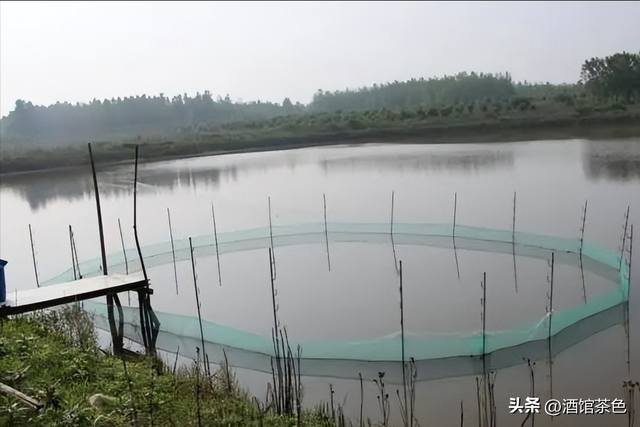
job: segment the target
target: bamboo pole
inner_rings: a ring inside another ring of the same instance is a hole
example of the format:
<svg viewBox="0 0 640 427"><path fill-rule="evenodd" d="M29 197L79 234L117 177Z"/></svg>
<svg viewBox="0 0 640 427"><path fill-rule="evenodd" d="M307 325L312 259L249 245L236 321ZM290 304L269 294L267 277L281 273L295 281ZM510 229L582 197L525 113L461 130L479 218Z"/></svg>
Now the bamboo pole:
<svg viewBox="0 0 640 427"><path fill-rule="evenodd" d="M170 212L169 208L167 206L168 223L170 235L170 239L172 252L173 267L174 273L174 278L176 294L177 295L179 294L177 274L177 270L175 253L175 249L171 223Z"/></svg>
<svg viewBox="0 0 640 427"><path fill-rule="evenodd" d="M404 323L404 313L403 296L403 292L402 259L399 262L399 280L400 288L399 286L400 300L400 315L401 337L401 347L402 367L403 383L404 403L403 407L405 424L408 419L408 415L407 408L408 410L407 393L406 375L405 356L405 346Z"/></svg>
<svg viewBox="0 0 640 427"><path fill-rule="evenodd" d="M517 194L514 190L513 207L512 233L512 256L513 260L514 280L514 284L516 293L518 293L517 270L516 264L515 241L516 217L516 198Z"/></svg>
<svg viewBox="0 0 640 427"><path fill-rule="evenodd" d="M580 242L579 257L581 276L582 287L583 293L583 303L585 304L587 303L586 288L584 271L583 262L583 250L584 236L586 225L587 208L588 204L588 200L585 200L585 204L583 210Z"/></svg>
<svg viewBox="0 0 640 427"><path fill-rule="evenodd" d="M72 261L72 267L74 276L74 280L77 280L77 276L75 260L74 255L73 247L72 228L70 224L69 226L69 235L70 249Z"/></svg>
<svg viewBox="0 0 640 427"><path fill-rule="evenodd" d="M627 231L629 215L629 211L630 207L628 206L626 213L624 217L625 218L623 231L622 242L621 248L620 255L619 269L621 269L624 256L624 252L626 243Z"/></svg>
<svg viewBox="0 0 640 427"><path fill-rule="evenodd" d="M486 272L483 272L483 277L482 288L483 292L482 305L482 358L483 380L483 392L484 396L483 400L484 404L483 416L484 420L484 425L487 426L489 425L488 419L487 408L487 397L489 394L489 384L487 372L486 359L486 312L487 300L486 296L487 292L486 285Z"/></svg>
<svg viewBox="0 0 640 427"><path fill-rule="evenodd" d="M272 301L272 307L274 323L274 327L272 331L272 338L274 346L274 355L276 363L276 369L274 372L274 378L277 372L277 385L274 381L274 390L278 390L276 394L277 410L278 414L282 414L285 406L285 397L283 372L280 348L279 322L277 316L278 306L276 302L275 277L275 262L271 248L269 248L270 274L270 278Z"/></svg>
<svg viewBox="0 0 640 427"><path fill-rule="evenodd" d="M88 146L94 186L96 204L98 221L100 242L101 253L103 268L103 274L106 275L108 274L108 269L106 257L106 253L104 237L102 218L98 185L97 178L94 161L93 159L91 145L89 142Z"/></svg>
<svg viewBox="0 0 640 427"><path fill-rule="evenodd" d="M393 189L392 193L391 204L391 210L390 229L390 234L393 235L394 214L394 206L395 192Z"/></svg>
<svg viewBox="0 0 640 427"><path fill-rule="evenodd" d="M121 225L120 218L118 218L118 224L121 242L122 248L125 264L125 271L127 275L129 274L128 263L125 246L123 238L123 235Z"/></svg>
<svg viewBox="0 0 640 427"><path fill-rule="evenodd" d="M220 265L219 250L217 233L217 229L215 216L215 212L213 203L213 201L211 205L212 209L212 213L213 227L215 243L216 252L217 268L219 282L219 286L222 286L221 275Z"/></svg>
<svg viewBox="0 0 640 427"><path fill-rule="evenodd" d="M553 306L554 280L554 263L555 255L552 251L551 264L550 291L549 298L549 315L548 338L549 367L550 393L550 398L553 398L553 371L552 366L553 362L552 353L552 328Z"/></svg>
<svg viewBox="0 0 640 427"><path fill-rule="evenodd" d="M77 252L77 248L75 240L75 235L70 225L71 238L73 255L75 256L75 260L77 273L78 278L82 279L82 276L79 263L79 258Z"/></svg>
<svg viewBox="0 0 640 427"><path fill-rule="evenodd" d="M364 427L363 412L363 396L364 392L363 385L363 380L362 375L363 374L359 373L360 389L360 410L359 423L359 427Z"/></svg>
<svg viewBox="0 0 640 427"><path fill-rule="evenodd" d="M327 211L326 196L323 192L324 217L324 225L325 239L327 256L328 270L331 271L330 257L329 248L328 236L327 215Z"/></svg>
<svg viewBox="0 0 640 427"><path fill-rule="evenodd" d="M625 323L627 346L627 362L628 374L630 378L631 367L630 366L631 362L630 335L630 309L629 311L630 303L631 274L632 268L633 240L633 223L630 227L629 246L628 281L627 294L627 302L626 300L624 315L625 313ZM631 379L630 382L632 384Z"/></svg>
<svg viewBox="0 0 640 427"><path fill-rule="evenodd" d="M453 226L452 237L455 242L456 219L457 215L457 192L455 192L454 197L454 203L453 222Z"/></svg>
<svg viewBox="0 0 640 427"><path fill-rule="evenodd" d="M31 247L33 262L36 284L38 288L40 287L39 282L37 267L35 251L33 238L32 235L32 231L31 224L29 224L29 233L30 237Z"/></svg>
<svg viewBox="0 0 640 427"><path fill-rule="evenodd" d="M587 209L588 199L587 199L584 206L583 213L581 230L580 247L580 256L582 256L583 248L584 236L586 223Z"/></svg>
<svg viewBox="0 0 640 427"><path fill-rule="evenodd" d="M137 185L138 165L138 161L139 147L140 146L136 145L135 154L134 179L134 189L133 193L134 201L133 222L133 226L135 241L145 281L147 282L147 289L149 285L148 278L142 255L141 248L139 242L137 231Z"/></svg>
<svg viewBox="0 0 640 427"><path fill-rule="evenodd" d="M190 236L189 241L190 249L190 253L192 268L194 288L195 297L196 301L199 326L201 339L201 343L204 355L206 355L205 344L202 324L201 311L201 305L199 299L199 294L197 285L197 281L195 263L193 251L192 240ZM206 359L203 355L203 360L207 360Z"/></svg>
<svg viewBox="0 0 640 427"><path fill-rule="evenodd" d="M517 194L514 190L513 205L513 211L512 230L512 244L515 245L515 238L516 218L516 198Z"/></svg>
<svg viewBox="0 0 640 427"><path fill-rule="evenodd" d="M133 209L133 228L135 241L141 267L146 284L144 290L138 290L140 316L142 331L146 350L155 351L155 340L159 327L159 322L151 309L149 298L150 291L149 286L149 281L142 254L137 231L137 183L138 169L139 147L140 146L136 145L135 152L134 177L133 200L134 198Z"/></svg>
<svg viewBox="0 0 640 427"><path fill-rule="evenodd" d="M627 292L627 298L629 301L630 295L631 282L632 266L633 244L633 224L631 224L630 229L630 238L629 259L629 272L628 276L629 286Z"/></svg>
<svg viewBox="0 0 640 427"><path fill-rule="evenodd" d="M276 270L276 266L275 253L273 241L272 219L271 210L271 206L270 195L268 198L268 205L269 225L270 241L271 249L270 247L271 253L270 251L271 255L270 257L272 264L272 277L274 281L276 278L277 271Z"/></svg>

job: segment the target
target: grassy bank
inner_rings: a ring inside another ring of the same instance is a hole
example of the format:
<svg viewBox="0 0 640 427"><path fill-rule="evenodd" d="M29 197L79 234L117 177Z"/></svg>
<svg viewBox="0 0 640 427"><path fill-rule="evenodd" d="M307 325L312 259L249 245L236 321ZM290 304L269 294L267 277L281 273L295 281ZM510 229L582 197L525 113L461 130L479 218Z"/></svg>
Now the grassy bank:
<svg viewBox="0 0 640 427"><path fill-rule="evenodd" d="M11 395L0 391L0 426L179 426L293 426L298 421L292 416L278 416L240 388L231 370L222 368L209 377L194 366L178 368L163 363L157 359L141 357L125 361L104 353L96 345L92 323L86 314L77 308L67 308L60 312L43 313L30 317L4 319L0 327L0 382L5 384L37 400L44 406L40 410L31 408ZM302 415L303 424L310 426L333 426L329 419L318 412L307 412Z"/></svg>
<svg viewBox="0 0 640 427"><path fill-rule="evenodd" d="M549 139L571 139L575 138L596 139L640 137L640 107L623 112L608 112L589 115L561 114L543 116L529 112L519 112L510 116L498 116L493 113L477 116L434 118L415 115L393 116L367 121L342 117L338 126L329 115L321 115L307 122L300 122L293 119L276 121L257 130L244 124L236 126L229 126L196 135L173 140L158 138L140 141L100 142L93 144L96 161L105 164L132 161L135 144L140 144L143 158L148 161L240 152L289 149L325 145L371 143L376 142L399 143L460 143L525 141ZM4 150L0 159L0 174L82 166L89 163L86 145L82 144L77 146L49 149L24 149Z"/></svg>

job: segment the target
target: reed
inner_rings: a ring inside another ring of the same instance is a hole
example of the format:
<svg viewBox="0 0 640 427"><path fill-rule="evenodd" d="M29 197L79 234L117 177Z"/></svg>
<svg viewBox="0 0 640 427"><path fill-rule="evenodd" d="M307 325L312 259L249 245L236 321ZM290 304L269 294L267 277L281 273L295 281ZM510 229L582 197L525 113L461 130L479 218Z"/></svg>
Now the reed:
<svg viewBox="0 0 640 427"><path fill-rule="evenodd" d="M377 397L382 416L382 424L384 427L388 427L389 418L390 412L389 395L385 390L385 384L383 379L385 374L384 372L378 372L378 379L373 379L374 383L378 386L379 393Z"/></svg>
<svg viewBox="0 0 640 427"><path fill-rule="evenodd" d="M409 371L406 375L404 382L409 382L404 388L405 397L403 401L400 397L399 390L396 390L399 403L401 416L405 427L413 427L414 423L417 425L417 421L415 418L415 410L416 392L415 388L417 379L417 370L414 359L410 358L408 365L409 367ZM409 396L407 398L407 392Z"/></svg>

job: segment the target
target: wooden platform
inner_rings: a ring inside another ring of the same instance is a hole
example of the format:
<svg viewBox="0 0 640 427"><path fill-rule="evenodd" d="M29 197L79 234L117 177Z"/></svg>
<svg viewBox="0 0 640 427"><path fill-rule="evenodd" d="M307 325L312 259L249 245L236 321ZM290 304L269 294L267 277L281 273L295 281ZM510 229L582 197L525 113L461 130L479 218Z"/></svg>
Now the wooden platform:
<svg viewBox="0 0 640 427"><path fill-rule="evenodd" d="M51 307L63 304L85 300L116 293L141 289L147 286L142 272L127 275L121 274L113 274L81 279L75 281L33 289L10 292L8 289L5 304L0 306L0 316L14 315Z"/></svg>

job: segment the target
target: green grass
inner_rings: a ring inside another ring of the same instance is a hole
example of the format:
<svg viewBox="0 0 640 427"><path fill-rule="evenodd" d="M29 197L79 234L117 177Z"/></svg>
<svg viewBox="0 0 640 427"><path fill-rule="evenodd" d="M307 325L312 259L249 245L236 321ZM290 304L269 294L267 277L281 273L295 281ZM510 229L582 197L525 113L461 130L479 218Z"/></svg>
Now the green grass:
<svg viewBox="0 0 640 427"><path fill-rule="evenodd" d="M295 416L277 416L242 389L230 370L220 369L208 377L194 365L179 368L175 371L156 358L146 357L124 363L121 359L105 353L97 347L90 318L78 308L71 306L56 312L43 313L33 316L4 319L0 328L0 381L40 401L45 406L39 410L32 409L10 395L0 392L0 426L75 426L198 426L196 392L199 388L201 426L296 426ZM316 411L302 414L303 425L311 426L330 426L334 424L327 417ZM105 395L92 405L88 399L97 394Z"/></svg>

